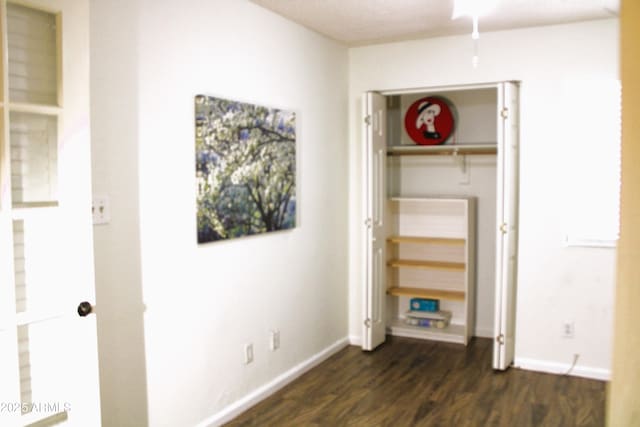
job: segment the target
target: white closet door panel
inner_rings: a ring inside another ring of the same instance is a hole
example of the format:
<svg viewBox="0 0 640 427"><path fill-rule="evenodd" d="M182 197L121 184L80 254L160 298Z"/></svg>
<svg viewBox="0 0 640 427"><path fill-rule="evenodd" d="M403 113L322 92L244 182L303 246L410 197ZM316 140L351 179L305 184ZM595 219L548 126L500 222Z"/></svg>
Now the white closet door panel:
<svg viewBox="0 0 640 427"><path fill-rule="evenodd" d="M496 277L494 337L493 368L501 370L507 369L513 362L515 350L515 325L517 262L518 198L518 137L519 133L518 124L519 111L518 106L518 86L514 83L504 83L499 86L499 122L497 192L497 225L496 250Z"/></svg>
<svg viewBox="0 0 640 427"><path fill-rule="evenodd" d="M385 313L386 289L386 246L385 213L386 193L385 176L386 154L386 98L376 93L368 93L364 95L363 159L365 186L363 208L365 215L363 222L365 229L365 263L364 268L365 274L363 322L363 340L362 349L371 350L384 342L386 334L386 317Z"/></svg>

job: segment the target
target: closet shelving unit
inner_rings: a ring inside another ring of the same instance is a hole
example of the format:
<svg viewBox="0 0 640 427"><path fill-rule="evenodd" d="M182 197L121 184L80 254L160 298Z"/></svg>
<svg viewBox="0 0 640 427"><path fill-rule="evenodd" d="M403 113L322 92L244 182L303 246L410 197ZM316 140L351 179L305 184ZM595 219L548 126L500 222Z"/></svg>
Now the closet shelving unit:
<svg viewBox="0 0 640 427"><path fill-rule="evenodd" d="M390 287L387 291L388 295L398 296L437 299L441 299L455 301L465 301L465 291L458 291L412 287L396 287ZM391 236L387 239L387 243L395 245L410 244L457 246L463 246L467 243L465 239L451 238L418 237L412 236ZM458 271L465 271L466 267L465 263L448 263L429 261L392 260L387 263L391 268L412 268L435 269Z"/></svg>
<svg viewBox="0 0 640 427"><path fill-rule="evenodd" d="M406 198L399 197L388 200L392 230L387 239L388 267L387 294L392 300L390 305L396 310L390 310L387 325L392 335L431 339L466 344L473 334L474 324L474 293L475 201L474 197L436 198ZM405 311L409 309L409 300L413 297L439 299L442 309L452 311L453 317L450 325L443 329L419 327L407 324L405 320Z"/></svg>

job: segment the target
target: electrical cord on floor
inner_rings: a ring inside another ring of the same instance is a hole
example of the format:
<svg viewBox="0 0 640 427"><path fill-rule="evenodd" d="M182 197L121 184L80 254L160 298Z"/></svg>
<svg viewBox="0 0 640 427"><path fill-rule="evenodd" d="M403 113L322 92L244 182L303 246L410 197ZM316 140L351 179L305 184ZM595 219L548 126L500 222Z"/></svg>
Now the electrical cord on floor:
<svg viewBox="0 0 640 427"><path fill-rule="evenodd" d="M575 367L579 358L579 354L575 353L574 356L573 361L569 369L562 375L565 376L569 376L572 371Z"/></svg>

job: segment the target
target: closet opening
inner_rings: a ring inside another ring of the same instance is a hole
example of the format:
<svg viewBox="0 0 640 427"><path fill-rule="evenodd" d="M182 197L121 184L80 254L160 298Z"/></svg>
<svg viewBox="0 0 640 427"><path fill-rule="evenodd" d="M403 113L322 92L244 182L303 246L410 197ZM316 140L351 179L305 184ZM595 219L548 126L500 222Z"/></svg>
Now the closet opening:
<svg viewBox="0 0 640 427"><path fill-rule="evenodd" d="M364 96L363 143L365 235L364 350L372 350L384 341L386 334L467 344L473 336L494 338L494 369L505 369L513 362L517 250L518 83L502 82L479 85L434 88L397 92L367 92Z"/></svg>

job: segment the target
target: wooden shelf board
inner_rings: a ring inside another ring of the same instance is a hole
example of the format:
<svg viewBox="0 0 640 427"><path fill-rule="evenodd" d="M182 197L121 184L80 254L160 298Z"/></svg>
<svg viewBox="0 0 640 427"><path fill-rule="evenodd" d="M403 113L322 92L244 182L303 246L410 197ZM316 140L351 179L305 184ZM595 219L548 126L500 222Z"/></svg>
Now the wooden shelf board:
<svg viewBox="0 0 640 427"><path fill-rule="evenodd" d="M386 240L391 243L404 243L427 244L449 245L456 246L464 246L466 240L459 238L444 238L428 237L406 236L391 236Z"/></svg>
<svg viewBox="0 0 640 427"><path fill-rule="evenodd" d="M439 299L455 301L465 301L465 291L456 291L432 289L405 287L392 287L387 290L388 295L414 297L422 298Z"/></svg>
<svg viewBox="0 0 640 427"><path fill-rule="evenodd" d="M497 154L497 144L469 144L467 145L448 145L426 146L413 146L409 145L403 146L392 146L387 148L387 156L419 155L493 155Z"/></svg>
<svg viewBox="0 0 640 427"><path fill-rule="evenodd" d="M388 266L396 268L407 268L430 269L465 272L465 264L458 262L433 261L415 260L391 259L387 264Z"/></svg>
<svg viewBox="0 0 640 427"><path fill-rule="evenodd" d="M397 319L386 326L391 335L423 339L431 339L435 340L462 344L467 345L467 338L465 335L465 329L464 325L452 324L445 328L441 329L416 326L406 324L403 319Z"/></svg>

